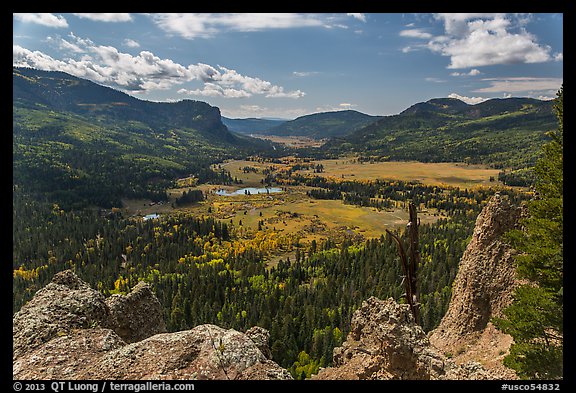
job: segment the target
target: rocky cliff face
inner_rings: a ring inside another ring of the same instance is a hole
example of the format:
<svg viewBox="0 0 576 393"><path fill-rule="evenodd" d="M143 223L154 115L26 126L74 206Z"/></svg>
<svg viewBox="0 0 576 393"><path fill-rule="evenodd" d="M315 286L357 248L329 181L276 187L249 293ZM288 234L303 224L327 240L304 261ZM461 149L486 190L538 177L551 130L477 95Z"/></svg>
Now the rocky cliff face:
<svg viewBox="0 0 576 393"><path fill-rule="evenodd" d="M517 284L513 262L514 250L502 241L501 236L507 231L517 226L523 210L511 205L507 197L496 194L478 216L473 236L461 260L453 288L453 293L448 311L438 327L427 336L420 326L416 325L407 305L401 305L390 299L384 301L374 298L368 299L353 316L350 333L341 347L335 349L333 355L333 367L321 370L315 379L515 379L514 371L503 367L502 362L512 341L511 337L496 330L489 321L492 316L497 316L511 302L513 289Z"/></svg>
<svg viewBox="0 0 576 393"><path fill-rule="evenodd" d="M126 296L117 295L107 299L89 286L69 270L55 275L51 283L37 293L13 318L13 379L239 379L291 379L290 374L269 359L268 332L261 328L253 328L244 334L231 329L227 330L213 325L201 325L190 330L167 334L159 302L146 283L140 283Z"/></svg>
<svg viewBox="0 0 576 393"><path fill-rule="evenodd" d="M453 286L451 300L447 311L440 324L429 336L431 344L442 351L453 355L455 361L463 361L474 358L489 366L498 370L509 378L515 377L512 371L502 366L502 361L512 342L511 336L501 333L490 323L490 318L501 315L502 310L512 302L512 294L519 282L515 275L514 256L516 252L509 245L502 241L503 234L512 229L517 228L524 211L521 207L511 205L507 196L496 194L485 207L477 218L473 236L461 259Z"/></svg>

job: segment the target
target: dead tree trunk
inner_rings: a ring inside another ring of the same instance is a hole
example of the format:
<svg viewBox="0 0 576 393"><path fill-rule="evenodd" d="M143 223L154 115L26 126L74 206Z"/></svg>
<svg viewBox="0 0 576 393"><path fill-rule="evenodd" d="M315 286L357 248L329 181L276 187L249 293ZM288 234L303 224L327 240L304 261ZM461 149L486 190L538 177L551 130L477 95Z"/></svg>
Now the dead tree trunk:
<svg viewBox="0 0 576 393"><path fill-rule="evenodd" d="M409 205L409 221L407 225L409 243L407 255L402 242L399 237L387 229L385 230L396 242L404 274L405 297L413 315L416 323L419 324L419 307L420 305L417 278L418 269L420 262L419 242L418 231L419 223L417 217L416 206L411 202Z"/></svg>

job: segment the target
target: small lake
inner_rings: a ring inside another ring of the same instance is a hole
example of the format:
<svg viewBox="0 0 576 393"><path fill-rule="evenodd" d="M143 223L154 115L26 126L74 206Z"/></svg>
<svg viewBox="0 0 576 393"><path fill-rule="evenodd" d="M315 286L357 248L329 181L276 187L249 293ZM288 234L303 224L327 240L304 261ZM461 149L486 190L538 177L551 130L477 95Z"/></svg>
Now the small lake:
<svg viewBox="0 0 576 393"><path fill-rule="evenodd" d="M282 189L278 187L258 188L250 187L243 188L232 192L222 189L217 190L215 194L222 196L247 195L267 194L274 193L278 193L282 192Z"/></svg>
<svg viewBox="0 0 576 393"><path fill-rule="evenodd" d="M155 213L153 214L149 214L143 217L143 220L154 219L161 217L159 216L161 215Z"/></svg>

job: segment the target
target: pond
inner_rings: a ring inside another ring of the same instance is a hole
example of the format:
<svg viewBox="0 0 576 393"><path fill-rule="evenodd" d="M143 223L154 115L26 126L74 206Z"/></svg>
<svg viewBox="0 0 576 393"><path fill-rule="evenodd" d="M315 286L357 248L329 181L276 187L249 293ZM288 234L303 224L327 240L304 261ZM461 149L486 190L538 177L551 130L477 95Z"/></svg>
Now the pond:
<svg viewBox="0 0 576 393"><path fill-rule="evenodd" d="M222 189L217 190L215 194L222 196L244 195L267 194L274 193L278 193L282 192L282 189L278 187L258 188L250 187L243 188L232 192Z"/></svg>
<svg viewBox="0 0 576 393"><path fill-rule="evenodd" d="M154 219L158 218L159 216L160 218L160 215L155 213L153 214L149 214L143 217L143 220Z"/></svg>

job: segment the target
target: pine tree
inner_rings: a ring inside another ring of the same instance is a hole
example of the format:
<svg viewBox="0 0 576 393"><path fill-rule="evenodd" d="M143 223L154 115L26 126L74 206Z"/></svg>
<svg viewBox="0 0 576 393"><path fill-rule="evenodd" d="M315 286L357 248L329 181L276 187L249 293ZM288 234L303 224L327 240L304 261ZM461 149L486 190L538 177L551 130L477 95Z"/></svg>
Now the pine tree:
<svg viewBox="0 0 576 393"><path fill-rule="evenodd" d="M543 147L543 156L537 163L534 169L536 176L536 196L528 205L528 217L522 221L523 229L509 232L509 238L512 244L520 253L516 259L518 277L527 279L529 283L519 286L514 294L514 301L504 312L504 318L495 318L496 326L513 337L514 341L509 354L504 360L504 364L516 370L520 378L529 379L550 379L563 377L563 179L563 86L558 93L554 108L559 122L558 130L548 133L552 140Z"/></svg>

